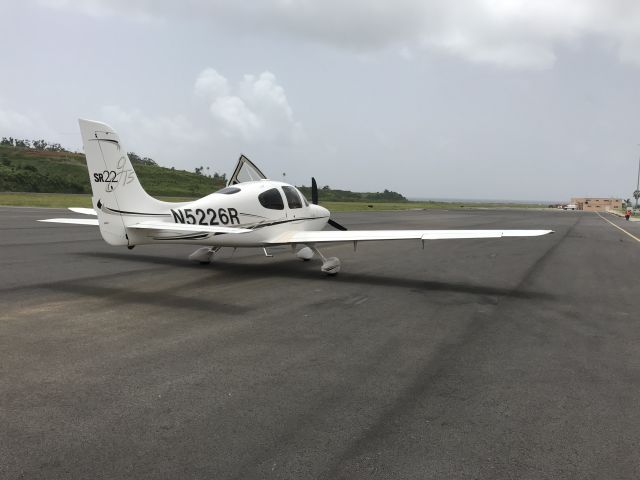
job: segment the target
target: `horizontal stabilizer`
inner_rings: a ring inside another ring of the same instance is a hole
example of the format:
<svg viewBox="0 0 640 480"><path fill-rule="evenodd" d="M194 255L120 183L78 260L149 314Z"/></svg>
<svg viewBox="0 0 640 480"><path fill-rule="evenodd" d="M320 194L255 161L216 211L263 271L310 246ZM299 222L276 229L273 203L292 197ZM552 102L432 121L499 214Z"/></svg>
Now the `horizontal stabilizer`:
<svg viewBox="0 0 640 480"><path fill-rule="evenodd" d="M97 216L97 212L94 209L90 208L73 207L69 207L69 210L80 214Z"/></svg>
<svg viewBox="0 0 640 480"><path fill-rule="evenodd" d="M545 235L554 232L550 230L370 230L350 231L313 231L287 232L273 239L268 243L279 244L295 244L334 242L372 241L416 239L422 240L457 239L475 239L509 237L527 237Z"/></svg>
<svg viewBox="0 0 640 480"><path fill-rule="evenodd" d="M93 219L67 218L54 218L50 219L39 220L37 221L44 222L56 223L71 224L86 225L99 226L98 218Z"/></svg>
<svg viewBox="0 0 640 480"><path fill-rule="evenodd" d="M177 232L196 232L220 234L243 233L247 233L253 231L249 229L229 227L219 226L200 225L168 223L169 222L143 222L128 226L127 229L142 229Z"/></svg>

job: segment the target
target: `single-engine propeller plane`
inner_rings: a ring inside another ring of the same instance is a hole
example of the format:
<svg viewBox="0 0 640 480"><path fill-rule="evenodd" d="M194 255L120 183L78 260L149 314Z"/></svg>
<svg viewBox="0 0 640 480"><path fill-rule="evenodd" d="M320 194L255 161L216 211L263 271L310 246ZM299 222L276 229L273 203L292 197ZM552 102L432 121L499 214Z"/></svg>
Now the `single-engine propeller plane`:
<svg viewBox="0 0 640 480"><path fill-rule="evenodd" d="M282 182L270 180L246 157L241 157L226 187L200 199L189 202L175 203L160 201L148 195L141 185L120 139L114 130L104 123L80 119L79 122L92 190L93 209L83 208L70 208L73 212L93 216L97 218L55 218L40 221L99 226L102 237L109 245L126 246L131 249L138 245L168 243L197 245L202 246L189 256L190 260L207 264L222 247L242 248L246 247L266 249L276 246L291 246L293 252L302 260L310 260L316 256L322 260L321 272L331 275L337 274L342 266L340 260L334 257L326 258L317 247L326 243L353 243L354 247L360 242L416 239L422 241L423 249L425 240L494 238L505 237L528 237L549 234L551 230L348 230L331 218L328 210L318 204L318 188L313 178L311 203L293 186ZM328 224L336 230L323 230Z"/></svg>

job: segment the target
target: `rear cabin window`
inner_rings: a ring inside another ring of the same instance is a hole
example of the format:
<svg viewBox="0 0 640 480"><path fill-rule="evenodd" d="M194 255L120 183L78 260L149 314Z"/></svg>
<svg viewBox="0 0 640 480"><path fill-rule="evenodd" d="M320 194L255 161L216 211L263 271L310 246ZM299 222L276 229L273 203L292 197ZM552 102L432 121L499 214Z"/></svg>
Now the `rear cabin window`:
<svg viewBox="0 0 640 480"><path fill-rule="evenodd" d="M264 208L278 210L284 210L284 205L282 197L280 193L276 188L273 188L259 194L258 199L260 203Z"/></svg>
<svg viewBox="0 0 640 480"><path fill-rule="evenodd" d="M287 186L282 186L283 190L287 199L288 204L290 209L295 209L302 208L302 202L300 197L295 189L295 188Z"/></svg>

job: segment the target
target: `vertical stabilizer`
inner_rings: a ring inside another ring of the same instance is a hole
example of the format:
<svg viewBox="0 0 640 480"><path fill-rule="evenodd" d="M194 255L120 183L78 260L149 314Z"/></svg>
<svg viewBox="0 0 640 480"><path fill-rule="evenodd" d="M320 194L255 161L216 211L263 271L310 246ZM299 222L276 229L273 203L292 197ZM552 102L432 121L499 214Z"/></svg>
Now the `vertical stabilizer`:
<svg viewBox="0 0 640 480"><path fill-rule="evenodd" d="M106 242L112 245L129 245L126 231L126 226L146 219L168 217L170 204L157 200L147 194L142 187L125 150L116 132L104 123L80 119L79 122L92 190L92 204L98 215L101 234Z"/></svg>

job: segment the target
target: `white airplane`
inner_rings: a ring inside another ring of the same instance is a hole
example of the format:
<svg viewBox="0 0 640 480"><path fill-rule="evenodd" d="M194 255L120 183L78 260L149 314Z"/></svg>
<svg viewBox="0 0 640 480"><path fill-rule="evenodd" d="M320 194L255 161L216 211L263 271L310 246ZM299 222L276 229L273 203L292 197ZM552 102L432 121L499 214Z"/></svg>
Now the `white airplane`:
<svg viewBox="0 0 640 480"><path fill-rule="evenodd" d="M70 208L73 212L94 216L98 218L56 218L39 221L99 226L102 237L109 245L126 246L131 249L138 245L166 243L204 245L189 256L190 260L207 264L222 247L241 247L262 248L268 257L268 247L289 245L300 260L311 260L316 254L322 261L321 271L330 275L336 275L342 266L340 260L334 257L326 258L316 247L321 244L352 242L355 249L357 242L416 239L421 241L423 248L425 240L540 236L554 232L547 230L349 230L331 219L329 211L318 204L318 192L316 182L312 179L312 204L292 185L268 179L248 158L241 156L237 165L225 188L197 200L179 203L171 203L158 200L148 195L139 182L125 149L115 131L104 123L80 119L79 122L92 190L93 209L83 208ZM333 231L322 230L327 224L337 229Z"/></svg>

